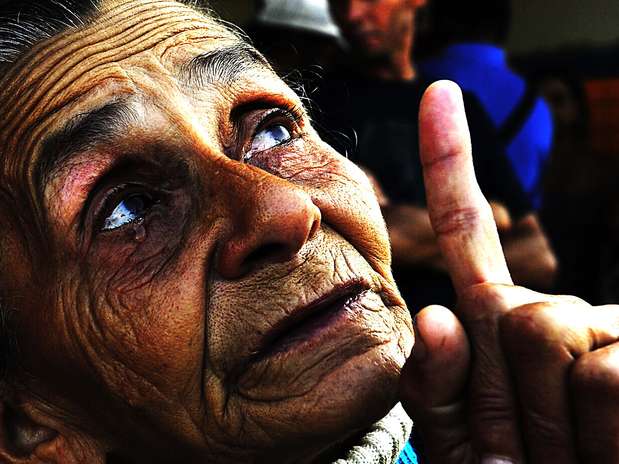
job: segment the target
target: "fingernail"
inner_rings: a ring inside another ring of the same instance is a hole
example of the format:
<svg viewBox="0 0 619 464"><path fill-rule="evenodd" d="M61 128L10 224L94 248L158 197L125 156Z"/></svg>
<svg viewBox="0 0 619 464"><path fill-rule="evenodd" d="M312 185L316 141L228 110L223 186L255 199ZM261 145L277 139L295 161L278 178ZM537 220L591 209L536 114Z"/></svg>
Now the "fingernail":
<svg viewBox="0 0 619 464"><path fill-rule="evenodd" d="M481 459L481 464L514 464L515 461L512 460L504 457L494 456L486 456Z"/></svg>

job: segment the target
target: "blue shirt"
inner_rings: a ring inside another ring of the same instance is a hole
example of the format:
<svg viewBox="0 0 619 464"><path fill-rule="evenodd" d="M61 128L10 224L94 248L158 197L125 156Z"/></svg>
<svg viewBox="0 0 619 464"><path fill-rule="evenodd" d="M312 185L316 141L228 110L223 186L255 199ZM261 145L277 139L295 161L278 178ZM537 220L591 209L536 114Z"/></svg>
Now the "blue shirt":
<svg viewBox="0 0 619 464"><path fill-rule="evenodd" d="M512 71L508 65L505 51L494 45L478 43L463 43L448 46L437 56L424 61L417 66L423 78L432 80L448 79L458 83L463 90L473 93L479 100L497 128L501 127L519 103L526 90L526 85L524 79ZM544 99L538 98L528 119L519 132L506 149L506 153L518 177L534 208L539 208L541 203L541 177L552 147L553 133L552 115Z"/></svg>

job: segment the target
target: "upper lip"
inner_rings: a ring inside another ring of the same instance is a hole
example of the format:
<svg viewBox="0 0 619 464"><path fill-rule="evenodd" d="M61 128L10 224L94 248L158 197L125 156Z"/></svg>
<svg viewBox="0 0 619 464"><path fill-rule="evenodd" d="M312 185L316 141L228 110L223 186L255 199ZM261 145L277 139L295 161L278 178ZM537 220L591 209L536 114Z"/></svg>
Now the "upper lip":
<svg viewBox="0 0 619 464"><path fill-rule="evenodd" d="M278 343L282 339L295 328L302 325L311 318L330 308L343 306L348 301L365 291L370 289L370 285L362 279L356 279L335 286L331 291L306 305L297 307L293 310L285 317L277 322L264 334L256 352L252 359L254 360L262 358L277 347Z"/></svg>

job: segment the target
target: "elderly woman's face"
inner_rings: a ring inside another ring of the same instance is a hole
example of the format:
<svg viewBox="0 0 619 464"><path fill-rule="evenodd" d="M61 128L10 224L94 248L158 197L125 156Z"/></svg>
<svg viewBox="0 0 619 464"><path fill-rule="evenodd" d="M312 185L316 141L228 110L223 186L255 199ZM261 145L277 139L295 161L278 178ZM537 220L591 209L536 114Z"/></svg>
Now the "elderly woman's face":
<svg viewBox="0 0 619 464"><path fill-rule="evenodd" d="M385 414L395 400L399 371L412 345L410 321L391 278L388 242L379 210L363 173L317 138L298 97L269 70L253 50L216 24L173 2L117 1L86 29L49 39L4 79L2 102L2 220L7 222L3 268L10 275L8 299L17 309L24 386L34 391L58 418L54 428L86 430L110 447L165 457L168 450L237 463L250 456L278 461L312 455Z"/></svg>

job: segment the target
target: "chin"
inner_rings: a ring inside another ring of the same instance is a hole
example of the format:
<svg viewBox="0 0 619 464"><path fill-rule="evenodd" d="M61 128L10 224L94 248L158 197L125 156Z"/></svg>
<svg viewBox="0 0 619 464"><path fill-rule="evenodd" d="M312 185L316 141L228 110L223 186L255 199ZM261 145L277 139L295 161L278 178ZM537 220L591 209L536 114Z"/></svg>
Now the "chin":
<svg viewBox="0 0 619 464"><path fill-rule="evenodd" d="M353 358L348 364L321 383L320 394L324 401L322 411L322 420L334 425L334 434L336 426L344 431L348 430L353 433L369 426L386 415L398 400L398 388L401 369L405 361L404 357L394 352L394 347L389 344L377 348L366 355Z"/></svg>
<svg viewBox="0 0 619 464"><path fill-rule="evenodd" d="M259 418L261 431L268 430L271 437L277 437L273 448L265 449L264 456L279 456L276 460L258 460L258 462L305 462L298 457L318 456L357 435L388 414L398 400L398 385L400 372L406 358L397 339L388 343L378 346L360 356L355 356L336 370L327 374L309 391L301 397L288 399L280 403L254 404L248 413Z"/></svg>

